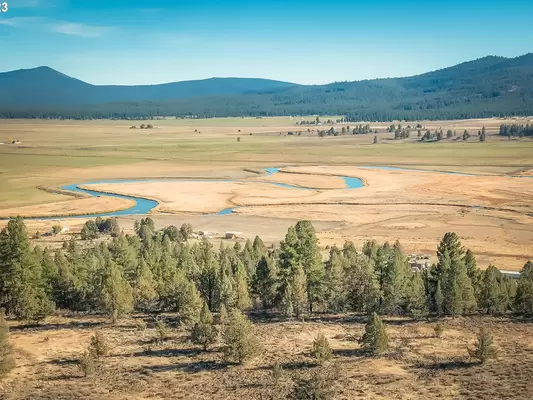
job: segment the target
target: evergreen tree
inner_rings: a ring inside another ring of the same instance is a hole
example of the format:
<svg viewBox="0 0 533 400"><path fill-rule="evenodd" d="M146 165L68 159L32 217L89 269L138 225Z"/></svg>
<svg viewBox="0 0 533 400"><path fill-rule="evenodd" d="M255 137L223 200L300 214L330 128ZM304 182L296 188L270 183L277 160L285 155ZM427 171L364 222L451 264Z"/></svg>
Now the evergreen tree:
<svg viewBox="0 0 533 400"><path fill-rule="evenodd" d="M202 309L200 314L199 321L195 323L191 331L191 340L194 344L201 345L204 351L207 351L208 346L216 342L217 335L217 331L214 325L213 321L213 317L208 307L206 302L204 301Z"/></svg>
<svg viewBox="0 0 533 400"><path fill-rule="evenodd" d="M408 313L414 317L418 317L424 315L428 312L427 300L423 278L421 273L416 271L410 272L410 278L408 281L407 289L406 310Z"/></svg>
<svg viewBox="0 0 533 400"><path fill-rule="evenodd" d="M332 351L330 347L327 339L323 333L319 333L313 342L312 346L311 355L313 358L317 360L319 364L323 364L323 363L332 359L333 357Z"/></svg>
<svg viewBox="0 0 533 400"><path fill-rule="evenodd" d="M344 291L346 295L346 301L351 307L353 311L364 312L372 312L377 306L379 295L379 286L373 266L370 257L366 255L372 251L372 246L366 244L364 250L365 254L358 253L352 242L345 242L343 249L343 256L346 263L344 273Z"/></svg>
<svg viewBox="0 0 533 400"><path fill-rule="evenodd" d="M107 266L107 271L104 277L102 292L102 307L112 319L113 325L122 316L129 313L133 310L133 298L132 289L128 282L124 278L118 266L110 260Z"/></svg>
<svg viewBox="0 0 533 400"><path fill-rule="evenodd" d="M343 287L343 277L344 273L343 266L344 260L341 252L335 245L330 251L330 255L325 270L325 301L327 310L331 312L339 312L343 310L345 301Z"/></svg>
<svg viewBox="0 0 533 400"><path fill-rule="evenodd" d="M306 312L308 296L307 295L307 289L308 285L306 281L306 276L302 267L299 264L295 272L292 280L290 284L291 288L291 292L292 296L291 301L294 312L295 317L299 318Z"/></svg>
<svg viewBox="0 0 533 400"><path fill-rule="evenodd" d="M235 291L235 287L236 285L233 281L232 277L229 277L225 270L220 273L219 296L220 304L224 304L227 309L235 307L237 300L237 295Z"/></svg>
<svg viewBox="0 0 533 400"><path fill-rule="evenodd" d="M8 374L15 366L15 361L13 355L13 350L11 345L9 342L9 329L4 313L0 310L0 378Z"/></svg>
<svg viewBox="0 0 533 400"><path fill-rule="evenodd" d="M468 348L468 352L470 357L478 359L482 364L489 360L497 358L497 350L493 344L493 340L492 336L489 331L485 328L481 328L477 335L477 339L474 349Z"/></svg>
<svg viewBox="0 0 533 400"><path fill-rule="evenodd" d="M152 303L157 297L157 293L155 289L156 284L153 278L153 275L151 271L148 267L142 255L139 260L136 276L133 287L133 295L135 308L143 310L148 310L152 308Z"/></svg>
<svg viewBox="0 0 533 400"><path fill-rule="evenodd" d="M407 259L402 250L399 242L396 242L385 262L382 291L383 291L383 299L382 310L388 314L397 314L401 313L405 310L407 303L408 278L410 277L410 270Z"/></svg>
<svg viewBox="0 0 533 400"><path fill-rule="evenodd" d="M253 324L249 321L247 317L238 310L235 309L230 312L228 323L224 325L222 336L224 345L223 349L224 359L241 364L255 356L258 352L260 348L259 343L254 333L254 329Z"/></svg>
<svg viewBox="0 0 533 400"><path fill-rule="evenodd" d="M258 263L255 274L252 280L252 292L259 300L263 309L268 309L274 306L277 290L277 276L278 272L274 261L270 257L263 255Z"/></svg>
<svg viewBox="0 0 533 400"><path fill-rule="evenodd" d="M240 311L250 308L251 304L248 287L249 287L246 273L242 265L238 267L235 273L235 287L236 301L235 305Z"/></svg>
<svg viewBox="0 0 533 400"><path fill-rule="evenodd" d="M18 319L37 321L52 313L54 309L54 303L48 298L47 289L47 283L43 276L41 266L36 258L34 253L31 249L25 224L21 217L9 221L6 227L0 233L0 307L4 308L7 313L13 313Z"/></svg>
<svg viewBox="0 0 533 400"><path fill-rule="evenodd" d="M208 304L211 311L215 309L218 303L219 289L219 267L214 255L211 243L207 239L203 239L198 248L198 255L197 263L200 270L200 274L198 280L198 288L204 299Z"/></svg>
<svg viewBox="0 0 533 400"><path fill-rule="evenodd" d="M365 327L365 332L362 339L363 348L368 352L373 355L378 355L384 353L388 348L388 339L385 327L379 316L374 312L370 317Z"/></svg>
<svg viewBox="0 0 533 400"><path fill-rule="evenodd" d="M281 310L283 314L287 317L292 317L294 313L294 308L292 300L293 299L291 285L287 284L281 297Z"/></svg>
<svg viewBox="0 0 533 400"><path fill-rule="evenodd" d="M519 312L529 314L533 314L533 261L528 261L524 266L521 272L521 275L516 288L516 294L514 302L515 308Z"/></svg>
<svg viewBox="0 0 533 400"><path fill-rule="evenodd" d="M297 251L300 263L304 270L307 282L307 302L310 312L313 313L313 304L323 302L323 283L325 271L321 253L318 244L318 240L314 229L310 221L299 221L295 226L296 234L298 238L298 242Z"/></svg>
<svg viewBox="0 0 533 400"><path fill-rule="evenodd" d="M501 273L492 265L490 265L483 273L483 278L481 286L480 301L480 307L488 314L496 312L504 311L504 307L502 303L502 294L500 290L500 285L499 280Z"/></svg>

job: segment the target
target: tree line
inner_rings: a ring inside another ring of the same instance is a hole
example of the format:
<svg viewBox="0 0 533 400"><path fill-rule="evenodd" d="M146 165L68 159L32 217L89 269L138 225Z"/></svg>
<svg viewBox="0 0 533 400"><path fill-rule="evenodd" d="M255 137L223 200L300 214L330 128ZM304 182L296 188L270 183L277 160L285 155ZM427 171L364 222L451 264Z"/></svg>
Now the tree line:
<svg viewBox="0 0 533 400"><path fill-rule="evenodd" d="M512 279L491 266L484 271L478 270L473 252L464 249L455 233L446 233L437 250L438 262L423 272L412 271L400 242L379 244L370 240L359 250L349 241L341 248L333 246L324 262L313 226L309 221L300 221L289 230L278 248L268 248L259 237L242 245L214 247L206 238L191 245L187 240L193 228L187 225L156 230L152 219L145 218L136 223L134 236L116 232L110 240L93 242L86 236L88 246L83 246L73 237L56 250L31 245L25 225L21 217L9 221L0 234L0 308L19 319L37 321L54 312L55 308L106 313L113 321L133 311L152 312L178 312L182 321L192 321L198 318L204 300L212 313L223 309L278 311L289 317L297 317L318 312L374 312L391 315L460 315L474 312L493 313L513 312L533 313L533 263L527 262L519 280Z"/></svg>
<svg viewBox="0 0 533 400"><path fill-rule="evenodd" d="M522 137L533 137L533 125L526 124L526 125L513 124L509 125L504 124L500 125L499 134L502 136L506 136L510 138L515 137L521 138Z"/></svg>

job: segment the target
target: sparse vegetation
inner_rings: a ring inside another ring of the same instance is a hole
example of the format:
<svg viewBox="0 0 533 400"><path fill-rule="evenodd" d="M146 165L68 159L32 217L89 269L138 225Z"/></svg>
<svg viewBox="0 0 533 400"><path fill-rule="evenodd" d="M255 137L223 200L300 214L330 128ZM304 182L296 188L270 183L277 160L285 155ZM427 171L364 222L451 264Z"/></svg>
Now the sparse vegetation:
<svg viewBox="0 0 533 400"><path fill-rule="evenodd" d="M311 356L316 359L319 364L323 364L323 363L332 359L333 358L332 351L330 347L327 339L323 333L319 333L313 342L311 353Z"/></svg>
<svg viewBox="0 0 533 400"><path fill-rule="evenodd" d="M218 333L216 328L214 324L213 317L208 307L206 302L204 302L200 316L199 321L195 323L192 329L191 334L191 340L194 344L201 345L204 351L206 351L208 347L216 342L217 337Z"/></svg>
<svg viewBox="0 0 533 400"><path fill-rule="evenodd" d="M223 352L226 360L235 362L241 364L256 356L260 350L260 344L255 336L253 324L239 311L235 309L230 312L228 322L224 327L222 335L224 345Z"/></svg>
<svg viewBox="0 0 533 400"><path fill-rule="evenodd" d="M385 327L379 316L375 312L370 316L365 328L365 332L361 340L364 349L370 354L376 356L381 354L387 351L388 347L388 338Z"/></svg>
<svg viewBox="0 0 533 400"><path fill-rule="evenodd" d="M479 332L477 335L477 340L475 344L473 349L468 348L468 352L471 357L477 359L482 363L484 363L492 359L496 359L497 355L497 352L496 348L493 344L493 338L490 332L485 328L480 328Z"/></svg>

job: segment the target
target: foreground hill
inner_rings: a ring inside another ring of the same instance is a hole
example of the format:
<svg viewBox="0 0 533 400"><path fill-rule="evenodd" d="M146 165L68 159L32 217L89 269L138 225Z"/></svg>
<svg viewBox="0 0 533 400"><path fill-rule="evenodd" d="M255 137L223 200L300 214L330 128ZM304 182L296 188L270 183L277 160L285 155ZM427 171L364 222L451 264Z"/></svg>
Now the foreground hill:
<svg viewBox="0 0 533 400"><path fill-rule="evenodd" d="M350 82L339 82L326 85L295 85L283 82L229 78L177 83L164 85L128 87L90 85L45 68L23 72L30 77L21 83L0 74L0 116L7 117L131 118L149 118L155 115L235 116L334 114L346 115L349 120L436 119L486 117L509 115L533 115L533 53L515 58L508 58L491 56L413 77L380 79ZM31 83L35 74L45 72L53 76L45 85L41 82L33 95ZM56 93L64 93L61 101ZM19 71L7 74L23 74ZM64 106L67 97L68 107ZM81 108L80 103L88 105Z"/></svg>

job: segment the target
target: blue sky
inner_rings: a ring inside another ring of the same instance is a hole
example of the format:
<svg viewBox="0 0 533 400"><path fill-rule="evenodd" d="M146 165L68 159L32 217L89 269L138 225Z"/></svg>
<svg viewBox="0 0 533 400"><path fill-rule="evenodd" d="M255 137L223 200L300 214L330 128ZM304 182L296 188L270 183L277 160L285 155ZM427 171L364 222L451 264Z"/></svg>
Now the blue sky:
<svg viewBox="0 0 533 400"><path fill-rule="evenodd" d="M267 1L159 0L0 0L8 2L8 13L0 13L0 71L46 65L67 74L94 84L147 84L222 76L259 77L311 84L417 74L489 55L513 57L533 51L533 0L443 0L382 0L366 1L350 0L308 1L274 0Z"/></svg>

